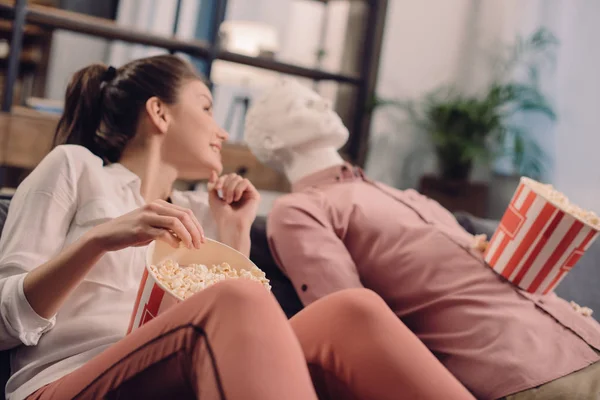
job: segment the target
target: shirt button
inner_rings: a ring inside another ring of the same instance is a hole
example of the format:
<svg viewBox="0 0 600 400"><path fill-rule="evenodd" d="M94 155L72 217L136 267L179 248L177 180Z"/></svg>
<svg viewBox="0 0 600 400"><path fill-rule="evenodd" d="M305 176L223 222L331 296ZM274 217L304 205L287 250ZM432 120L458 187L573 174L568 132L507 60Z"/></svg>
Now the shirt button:
<svg viewBox="0 0 600 400"><path fill-rule="evenodd" d="M306 286L308 285L304 284L301 286L301 290L304 292L306 292L308 287Z"/></svg>

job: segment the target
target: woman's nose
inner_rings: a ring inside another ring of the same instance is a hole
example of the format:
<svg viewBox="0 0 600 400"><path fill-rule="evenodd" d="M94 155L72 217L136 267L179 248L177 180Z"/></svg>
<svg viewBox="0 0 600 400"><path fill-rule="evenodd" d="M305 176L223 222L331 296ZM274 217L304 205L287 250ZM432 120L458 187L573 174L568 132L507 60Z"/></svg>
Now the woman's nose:
<svg viewBox="0 0 600 400"><path fill-rule="evenodd" d="M224 129L219 127L218 136L222 141L228 141L229 137L229 133Z"/></svg>

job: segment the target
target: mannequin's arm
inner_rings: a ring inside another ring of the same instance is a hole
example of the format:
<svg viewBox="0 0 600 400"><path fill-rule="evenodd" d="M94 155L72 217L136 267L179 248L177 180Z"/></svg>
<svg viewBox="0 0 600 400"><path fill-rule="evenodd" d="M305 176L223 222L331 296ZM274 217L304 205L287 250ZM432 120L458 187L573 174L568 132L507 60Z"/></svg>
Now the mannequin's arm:
<svg viewBox="0 0 600 400"><path fill-rule="evenodd" d="M307 305L331 293L348 288L358 288L363 287L359 278L356 266L344 244L336 235L333 228L321 209L314 207L309 210L289 205L276 205L269 215L268 228L269 243L275 261L291 280L302 302Z"/></svg>

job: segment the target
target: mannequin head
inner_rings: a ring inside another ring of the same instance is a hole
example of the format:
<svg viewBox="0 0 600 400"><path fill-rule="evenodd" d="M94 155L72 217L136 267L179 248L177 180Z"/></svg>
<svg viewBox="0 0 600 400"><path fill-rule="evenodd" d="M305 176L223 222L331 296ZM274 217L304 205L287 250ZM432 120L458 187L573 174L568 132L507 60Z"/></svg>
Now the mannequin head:
<svg viewBox="0 0 600 400"><path fill-rule="evenodd" d="M337 114L333 110L329 101L323 98L309 88L292 79L282 79L254 102L247 114L245 129L245 140L251 150L260 161L276 169L284 172L293 163L297 156L319 152L330 149L334 153L345 144L348 139L348 131Z"/></svg>

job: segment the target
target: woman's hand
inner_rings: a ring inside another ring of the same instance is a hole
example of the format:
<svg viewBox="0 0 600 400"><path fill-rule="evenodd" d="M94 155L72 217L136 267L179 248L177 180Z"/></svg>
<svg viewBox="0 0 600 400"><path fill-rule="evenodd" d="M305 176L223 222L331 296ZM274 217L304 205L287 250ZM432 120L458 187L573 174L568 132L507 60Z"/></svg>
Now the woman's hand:
<svg viewBox="0 0 600 400"><path fill-rule="evenodd" d="M91 229L79 240L68 246L55 257L34 269L26 275L23 284L24 293L32 308L42 317L49 318L57 312L72 291L78 286L98 260L108 251L115 251L134 246L144 246L155 240L162 240L177 248L181 242L188 247L198 247L205 241L202 227L194 215L190 210L160 200L151 203L122 216L101 224Z"/></svg>
<svg viewBox="0 0 600 400"><path fill-rule="evenodd" d="M249 229L255 219L260 199L260 195L254 186L246 179L236 174L230 174L219 177L214 171L208 183L209 197L209 202L212 213L219 227L235 227L241 229Z"/></svg>
<svg viewBox="0 0 600 400"><path fill-rule="evenodd" d="M97 226L88 233L104 251L115 251L130 247L144 246L155 240L162 240L176 248L182 243L188 248L199 247L205 241L204 232L199 222L191 210L174 205L162 200L157 200L129 213Z"/></svg>

